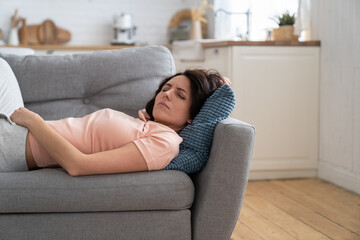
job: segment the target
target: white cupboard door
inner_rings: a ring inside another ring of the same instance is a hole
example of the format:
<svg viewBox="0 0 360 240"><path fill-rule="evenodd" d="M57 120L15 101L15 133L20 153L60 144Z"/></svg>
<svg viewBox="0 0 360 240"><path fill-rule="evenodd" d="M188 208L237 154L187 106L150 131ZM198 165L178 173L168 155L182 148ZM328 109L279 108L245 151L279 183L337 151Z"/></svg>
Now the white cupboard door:
<svg viewBox="0 0 360 240"><path fill-rule="evenodd" d="M314 176L316 172L318 155L319 77L319 47L276 47L234 46L233 51L232 81L237 100L235 109L232 115L235 118L246 121L255 126L256 136L251 170L254 178L297 177ZM272 170L276 176L271 175ZM265 172L269 175L261 175Z"/></svg>
<svg viewBox="0 0 360 240"><path fill-rule="evenodd" d="M217 70L221 74L226 76L230 76L231 70L231 47L219 47L217 48L208 48L204 49L204 60L185 60L176 58L174 59L176 67L176 72L184 71L189 68L194 68L213 69Z"/></svg>

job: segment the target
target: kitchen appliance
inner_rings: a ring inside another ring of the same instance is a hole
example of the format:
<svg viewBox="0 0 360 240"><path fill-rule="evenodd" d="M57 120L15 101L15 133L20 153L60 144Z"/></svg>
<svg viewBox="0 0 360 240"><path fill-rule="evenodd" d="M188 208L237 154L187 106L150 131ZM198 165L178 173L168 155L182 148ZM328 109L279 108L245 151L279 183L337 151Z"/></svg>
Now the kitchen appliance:
<svg viewBox="0 0 360 240"><path fill-rule="evenodd" d="M136 29L136 26L133 25L133 18L131 14L120 13L122 14L114 16L113 26L114 34L114 38L111 43L113 45L134 45L135 43L134 37Z"/></svg>

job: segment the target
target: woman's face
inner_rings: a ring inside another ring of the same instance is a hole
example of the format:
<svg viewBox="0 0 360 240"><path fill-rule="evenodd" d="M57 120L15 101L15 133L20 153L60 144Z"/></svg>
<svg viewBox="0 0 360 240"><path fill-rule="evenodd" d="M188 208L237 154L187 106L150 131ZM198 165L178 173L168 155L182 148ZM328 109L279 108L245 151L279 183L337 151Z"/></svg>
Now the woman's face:
<svg viewBox="0 0 360 240"><path fill-rule="evenodd" d="M155 102L153 110L153 116L155 121L166 125L174 130L178 132L186 126L186 123L191 123L190 116L190 109L192 102L191 90L190 81L186 76L182 75L178 75L168 81L157 95L155 99Z"/></svg>

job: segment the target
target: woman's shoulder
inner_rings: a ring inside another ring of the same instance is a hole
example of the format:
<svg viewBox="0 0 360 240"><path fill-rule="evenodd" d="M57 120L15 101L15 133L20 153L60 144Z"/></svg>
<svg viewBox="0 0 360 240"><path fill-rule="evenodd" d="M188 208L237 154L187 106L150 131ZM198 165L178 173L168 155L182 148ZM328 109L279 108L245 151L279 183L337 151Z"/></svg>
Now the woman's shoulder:
<svg viewBox="0 0 360 240"><path fill-rule="evenodd" d="M182 139L178 134L178 133L169 127L163 124L153 121L150 120L145 123L147 130L147 134L145 135L155 135L158 137L160 136L165 137L172 141L178 142L179 140L181 143Z"/></svg>

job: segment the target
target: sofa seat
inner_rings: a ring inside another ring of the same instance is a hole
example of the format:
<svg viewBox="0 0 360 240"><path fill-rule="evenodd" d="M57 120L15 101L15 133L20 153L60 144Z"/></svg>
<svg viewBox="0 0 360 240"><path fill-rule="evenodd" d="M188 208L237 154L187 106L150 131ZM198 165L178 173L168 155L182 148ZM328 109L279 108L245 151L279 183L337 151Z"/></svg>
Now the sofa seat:
<svg viewBox="0 0 360 240"><path fill-rule="evenodd" d="M180 210L189 209L193 203L194 195L194 186L192 180L185 173L178 171L165 171L143 172L133 173L76 177L70 177L62 168L56 168L52 169L43 169L29 172L9 173L1 173L0 178L0 213L45 213L49 212L54 213L77 212L108 212L154 210Z"/></svg>

